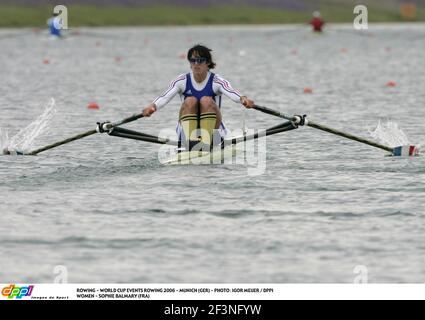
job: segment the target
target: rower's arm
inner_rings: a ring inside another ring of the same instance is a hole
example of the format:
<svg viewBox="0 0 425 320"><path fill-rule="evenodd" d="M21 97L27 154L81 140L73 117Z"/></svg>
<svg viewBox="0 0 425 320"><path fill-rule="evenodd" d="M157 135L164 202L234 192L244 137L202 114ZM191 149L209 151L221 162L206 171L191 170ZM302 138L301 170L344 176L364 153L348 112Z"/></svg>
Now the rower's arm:
<svg viewBox="0 0 425 320"><path fill-rule="evenodd" d="M223 94L229 98L233 101L237 103L241 103L241 99L242 95L236 90L231 86L230 82L229 82L223 78L217 75L215 75L213 83L213 88L215 93L218 94Z"/></svg>
<svg viewBox="0 0 425 320"><path fill-rule="evenodd" d="M170 85L166 91L161 95L155 99L152 103L155 104L157 110L161 109L163 107L170 102L170 101L175 95L184 91L184 89L186 82L186 75L184 74L178 77L170 83Z"/></svg>

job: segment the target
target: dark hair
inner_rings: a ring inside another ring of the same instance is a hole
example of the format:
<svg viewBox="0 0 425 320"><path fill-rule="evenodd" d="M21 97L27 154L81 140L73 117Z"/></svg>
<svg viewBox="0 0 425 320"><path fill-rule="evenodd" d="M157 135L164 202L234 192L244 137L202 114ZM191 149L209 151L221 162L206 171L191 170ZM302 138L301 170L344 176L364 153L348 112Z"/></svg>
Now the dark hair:
<svg viewBox="0 0 425 320"><path fill-rule="evenodd" d="M196 53L200 56L199 57L207 58L207 61L209 69L213 69L216 65L212 60L211 52L212 50L202 45L198 44L189 49L189 50L187 54L187 59L189 60L195 52Z"/></svg>

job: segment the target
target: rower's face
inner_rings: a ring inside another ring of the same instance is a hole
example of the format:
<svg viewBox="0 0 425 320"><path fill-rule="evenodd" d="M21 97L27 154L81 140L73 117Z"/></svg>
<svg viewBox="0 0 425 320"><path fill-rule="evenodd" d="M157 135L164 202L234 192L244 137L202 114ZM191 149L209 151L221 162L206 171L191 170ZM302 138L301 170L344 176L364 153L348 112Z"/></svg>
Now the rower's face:
<svg viewBox="0 0 425 320"><path fill-rule="evenodd" d="M194 74L206 74L209 70L208 64L205 58L200 57L198 53L196 52L194 52L189 60L190 62L190 67Z"/></svg>

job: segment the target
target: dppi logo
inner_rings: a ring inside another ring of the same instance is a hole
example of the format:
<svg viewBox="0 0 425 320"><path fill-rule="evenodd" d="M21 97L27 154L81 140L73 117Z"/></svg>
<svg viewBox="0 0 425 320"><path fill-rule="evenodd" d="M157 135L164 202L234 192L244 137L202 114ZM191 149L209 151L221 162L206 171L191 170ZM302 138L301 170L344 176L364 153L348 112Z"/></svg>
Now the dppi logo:
<svg viewBox="0 0 425 320"><path fill-rule="evenodd" d="M32 285L28 286L18 287L13 284L9 285L11 286L7 286L2 289L1 294L9 299L12 299L16 297L17 299L21 299L23 297L27 296L31 296L34 286Z"/></svg>

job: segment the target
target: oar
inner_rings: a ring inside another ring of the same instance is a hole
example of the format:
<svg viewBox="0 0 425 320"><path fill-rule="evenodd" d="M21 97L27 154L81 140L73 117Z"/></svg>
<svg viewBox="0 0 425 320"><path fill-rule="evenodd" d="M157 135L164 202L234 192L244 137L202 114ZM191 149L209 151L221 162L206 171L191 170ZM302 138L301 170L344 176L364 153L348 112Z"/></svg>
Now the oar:
<svg viewBox="0 0 425 320"><path fill-rule="evenodd" d="M396 156L408 155L411 156L418 155L419 151L415 146L400 146L393 148L383 145L367 139L363 138L332 128L310 121L305 120L305 124L311 127L330 133L352 140L372 146L389 152ZM300 121L300 117L296 116L290 116L282 113L276 110L271 109L263 106L254 105L253 108L259 111L285 119L296 122L296 123Z"/></svg>
<svg viewBox="0 0 425 320"><path fill-rule="evenodd" d="M270 128L266 129L265 133L261 133L259 132L249 135L245 134L241 136L232 138L227 140L227 138L222 145L222 149L230 144L235 144L239 143L243 141L248 141L257 139L264 136L264 135L267 136L284 132L296 129L298 128L298 125L291 121L286 122Z"/></svg>
<svg viewBox="0 0 425 320"><path fill-rule="evenodd" d="M71 137L57 142L43 147L32 151L28 153L24 153L27 155L35 155L39 153L56 147L73 141L78 140L83 138L94 134L98 132L97 129L94 129ZM131 122L143 117L143 114L135 114L118 122L114 123L107 123L102 126L102 129L106 131L114 127L127 123Z"/></svg>
<svg viewBox="0 0 425 320"><path fill-rule="evenodd" d="M108 135L113 136L130 139L143 141L160 144L167 144L171 145L178 146L178 141L173 141L166 138L162 138L148 134L143 133L131 130L118 127L116 127L112 130L108 130Z"/></svg>

